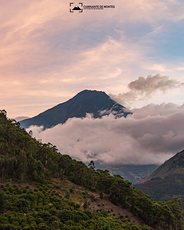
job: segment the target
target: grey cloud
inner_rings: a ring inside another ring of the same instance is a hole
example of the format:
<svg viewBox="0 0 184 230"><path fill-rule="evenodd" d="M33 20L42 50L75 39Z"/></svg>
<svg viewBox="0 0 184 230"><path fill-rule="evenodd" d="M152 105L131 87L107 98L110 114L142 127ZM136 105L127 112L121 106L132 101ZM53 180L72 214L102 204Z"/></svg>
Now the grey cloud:
<svg viewBox="0 0 184 230"><path fill-rule="evenodd" d="M144 77L140 77L136 80L129 83L128 86L129 90L128 92L116 95L112 94L109 94L110 97L125 106L129 106L134 102L140 100L146 100L152 96L152 95L158 91L160 91L164 92L170 89L179 88L184 86L184 83L182 83L174 79L169 79L169 77L167 76L163 76L160 74L155 74L157 75L150 74L152 75L148 75L145 79Z"/></svg>
<svg viewBox="0 0 184 230"><path fill-rule="evenodd" d="M139 77L137 80L130 82L128 86L130 90L140 92L138 93L149 95L150 95L156 92L154 91L160 90L164 92L169 89L178 87L182 84L176 80L172 79L168 79L170 78L167 76L162 76L161 74L157 74L155 75L150 75L145 78L143 77Z"/></svg>
<svg viewBox="0 0 184 230"><path fill-rule="evenodd" d="M33 131L33 135L38 139L42 139L44 143L50 142L56 145L61 153L68 154L76 159L78 159L87 162L91 160L98 160L106 163L137 164L160 164L162 163L177 152L184 149L184 105L178 106L171 103L167 104L157 105L152 104L144 107L141 109L136 111L131 117L115 119L113 115L103 117L102 119L94 119L88 115L85 119L75 118L69 119L64 125L60 124L52 128L43 131L43 127L39 127L33 126L28 129ZM148 113L148 108L153 108L150 111L150 116ZM153 112L155 107L157 113Z"/></svg>

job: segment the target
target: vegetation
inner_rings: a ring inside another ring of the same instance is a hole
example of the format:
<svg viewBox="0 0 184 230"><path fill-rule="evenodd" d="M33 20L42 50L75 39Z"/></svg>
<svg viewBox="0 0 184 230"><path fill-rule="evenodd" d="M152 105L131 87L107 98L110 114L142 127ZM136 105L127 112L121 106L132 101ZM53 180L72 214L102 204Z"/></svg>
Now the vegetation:
<svg viewBox="0 0 184 230"><path fill-rule="evenodd" d="M134 187L141 190L145 193L151 196L154 200L159 201L167 201L173 198L178 197L181 202L181 206L184 211L184 194L183 190L184 180L184 151L181 151L167 161L156 170L149 178L149 180L145 180L148 178L146 178L142 181L146 183L134 185L136 186Z"/></svg>
<svg viewBox="0 0 184 230"><path fill-rule="evenodd" d="M95 170L92 161L89 169L83 162L72 160L70 156L60 154L55 146L50 143L44 144L31 137L31 133L28 134L25 130L20 128L20 124L13 120L7 119L5 110L0 111L0 112L0 177L1 181L0 194L0 230L47 230L68 229L123 229L136 230L147 229L151 226L156 229L160 228L165 229L184 229L182 219L182 214L179 200L176 198L166 202L156 202L139 190L134 189L129 181L124 181L122 177L118 175L112 177L107 170ZM75 193L74 189L68 188L63 196L60 193L61 187L61 183L55 184L55 180L65 183L66 179L89 190L98 192L103 200L105 195L116 205L128 210L139 219L139 224L132 223L129 219L126 221L121 217L119 219L101 209L97 212L90 212L87 198L94 200L94 197L89 195L87 191L83 193L84 203L82 208L79 203L71 201L71 196Z"/></svg>

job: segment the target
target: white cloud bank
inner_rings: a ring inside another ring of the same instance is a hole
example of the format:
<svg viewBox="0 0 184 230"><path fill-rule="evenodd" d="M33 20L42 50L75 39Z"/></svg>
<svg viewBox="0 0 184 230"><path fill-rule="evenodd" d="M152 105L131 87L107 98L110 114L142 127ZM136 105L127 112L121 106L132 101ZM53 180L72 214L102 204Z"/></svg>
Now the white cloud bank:
<svg viewBox="0 0 184 230"><path fill-rule="evenodd" d="M184 149L184 105L180 106L171 103L158 105L150 104L136 111L133 115L126 118L114 119L114 116L107 116L100 119L94 119L89 116L83 119L75 118L69 119L64 125L60 124L52 128L43 131L43 127L32 126L26 131L32 130L35 137L45 143L50 142L58 147L59 151L63 154L68 154L76 159L79 159L85 162L92 160L96 161L97 160L107 163L130 164L161 164L176 153Z"/></svg>

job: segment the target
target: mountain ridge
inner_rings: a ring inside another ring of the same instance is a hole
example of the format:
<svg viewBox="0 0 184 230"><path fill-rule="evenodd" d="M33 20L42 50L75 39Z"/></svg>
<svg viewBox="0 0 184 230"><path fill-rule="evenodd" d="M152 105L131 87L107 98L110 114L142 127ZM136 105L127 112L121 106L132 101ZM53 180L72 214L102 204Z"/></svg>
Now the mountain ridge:
<svg viewBox="0 0 184 230"><path fill-rule="evenodd" d="M168 176L178 174L184 174L183 168L184 164L184 151L183 149L181 152L179 152L175 155L169 159L165 162L152 173L137 183L140 184L141 184L151 180L152 179L159 177L162 179L163 179ZM178 165L177 161L181 161L183 164ZM183 166L182 167L178 167L181 166Z"/></svg>
<svg viewBox="0 0 184 230"><path fill-rule="evenodd" d="M141 190L146 194L150 195L154 200L159 201L167 201L172 198L177 197L181 202L181 206L184 211L184 194L183 190L184 180L184 150L182 150L169 159L159 167L154 172L143 179L138 183L135 186L136 189L140 189Z"/></svg>
<svg viewBox="0 0 184 230"><path fill-rule="evenodd" d="M126 111L125 107L119 104L109 97L106 93L102 91L90 90L83 90L67 101L59 104L41 113L34 117L20 121L21 127L27 128L31 125L35 125L39 126L43 125L45 129L50 128L60 123L65 123L68 118L78 117L81 118L85 117L87 112L93 114L93 118L100 118L111 113L117 118L122 116L126 117L127 115L133 113Z"/></svg>

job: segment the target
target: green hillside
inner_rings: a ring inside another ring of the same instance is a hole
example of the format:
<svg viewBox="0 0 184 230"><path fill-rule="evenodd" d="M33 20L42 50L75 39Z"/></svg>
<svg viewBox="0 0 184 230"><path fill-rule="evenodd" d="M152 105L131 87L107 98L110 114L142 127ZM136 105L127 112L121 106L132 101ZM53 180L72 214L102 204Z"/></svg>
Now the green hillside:
<svg viewBox="0 0 184 230"><path fill-rule="evenodd" d="M152 174L152 178L156 178L158 177L163 179L169 176L172 176L178 174L184 174L184 150L178 153L174 156L168 160L163 164Z"/></svg>
<svg viewBox="0 0 184 230"><path fill-rule="evenodd" d="M182 208L184 209L184 193L183 189L184 183L184 151L181 151L174 156L168 160L162 165L153 173L149 176L142 180L142 183L136 185L135 188L140 189L147 194L151 196L154 200L159 201L167 201L172 198L177 197L180 199Z"/></svg>
<svg viewBox="0 0 184 230"><path fill-rule="evenodd" d="M129 181L124 181L121 176L111 176L107 170L95 170L93 162L87 167L83 162L72 160L70 156L60 154L55 146L49 143L44 144L31 137L31 132L28 134L25 130L20 128L20 124L13 120L7 119L5 110L0 111L0 212L0 230L33 230L84 229L104 230L117 229L141 230L154 229L184 229L180 205L180 201L176 198L166 202L156 202L139 190L134 189ZM119 211L109 209L110 203ZM127 213L125 216L120 213Z"/></svg>

